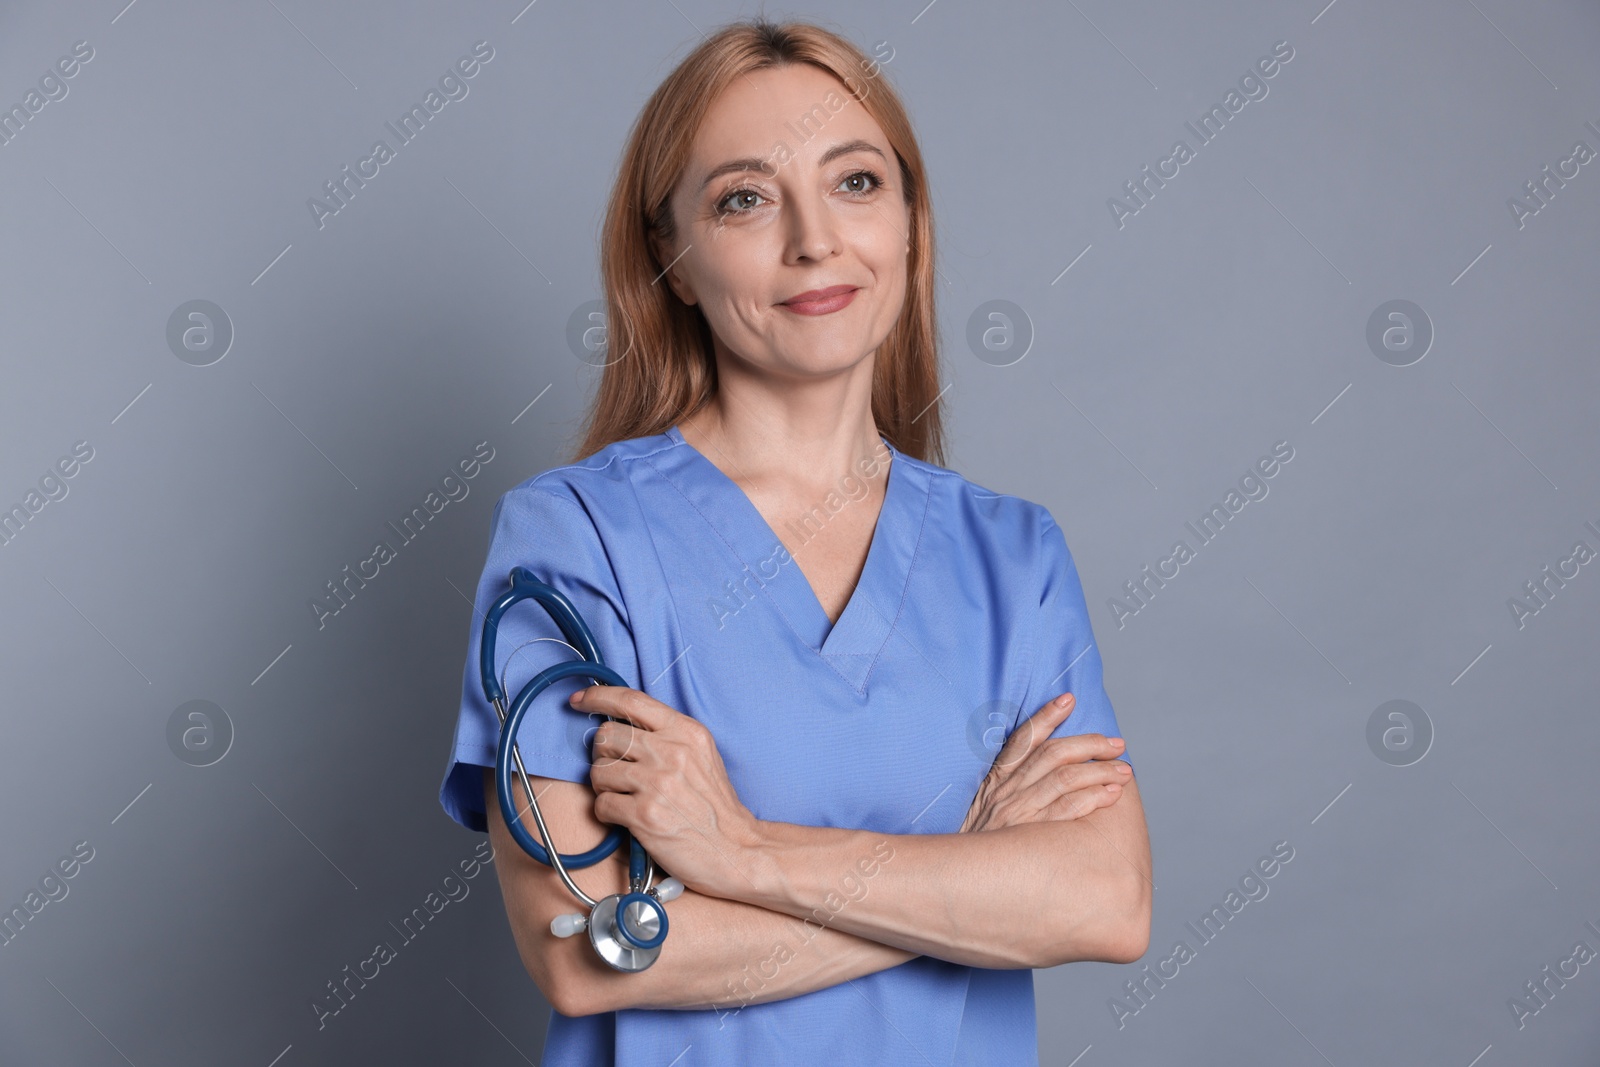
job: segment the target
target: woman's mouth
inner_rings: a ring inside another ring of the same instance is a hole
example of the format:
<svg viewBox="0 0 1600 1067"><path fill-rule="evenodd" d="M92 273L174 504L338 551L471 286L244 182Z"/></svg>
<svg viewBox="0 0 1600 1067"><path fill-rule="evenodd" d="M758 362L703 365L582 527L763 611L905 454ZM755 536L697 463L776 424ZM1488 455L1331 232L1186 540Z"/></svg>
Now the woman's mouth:
<svg viewBox="0 0 1600 1067"><path fill-rule="evenodd" d="M839 285L822 289L809 291L796 295L778 305L798 314L809 315L823 315L833 313L846 307L853 299L859 287L848 285Z"/></svg>

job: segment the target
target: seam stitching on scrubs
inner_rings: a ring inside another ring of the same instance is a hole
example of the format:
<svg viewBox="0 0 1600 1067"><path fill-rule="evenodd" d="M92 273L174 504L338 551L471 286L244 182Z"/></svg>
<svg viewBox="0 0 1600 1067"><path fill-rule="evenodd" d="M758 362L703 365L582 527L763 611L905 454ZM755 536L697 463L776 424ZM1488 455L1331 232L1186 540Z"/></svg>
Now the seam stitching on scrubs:
<svg viewBox="0 0 1600 1067"><path fill-rule="evenodd" d="M533 484L542 474L504 492L495 502L491 522L491 548L493 543L493 532L499 525L505 502L514 493L524 490L547 499L564 500L556 491ZM481 742L465 742L455 747L452 753L452 764L459 762L477 766L486 766L461 758L462 749L468 745L479 744L490 756L489 766L493 766L493 755L496 745L496 740L486 740ZM491 709L481 696L481 690L475 690L478 694L476 701L481 718L488 724L493 737L498 737L498 727L494 725ZM471 632L478 634L482 632L478 619L482 616L474 604L475 619L471 621ZM567 500L581 511L585 510L574 501ZM469 661L469 669L477 661L472 657ZM555 753L557 759L566 758ZM574 766L579 765L578 761L572 760Z"/></svg>
<svg viewBox="0 0 1600 1067"><path fill-rule="evenodd" d="M790 617L783 610L776 599L768 590L768 582L762 581L759 587L762 594L801 645L807 648L825 665L837 675L850 691L858 695L865 691L865 680L859 688L844 674L832 660L833 654L824 654L818 649L811 648L808 640L799 633ZM749 566L737 549L722 533L720 528L695 503L683 490L674 479L651 461L650 464L666 482L672 486L692 509L698 513L717 537L728 549L733 556L748 571ZM879 654L887 641L888 637L893 631L893 623L884 635L884 644L879 646ZM900 458L900 454L896 449L895 453L896 461ZM919 546L921 539L921 532L919 527ZM870 653L858 653L853 655L867 655ZM649 456L639 458L649 461ZM872 671L869 665L868 677ZM924 521L927 514L925 506Z"/></svg>
<svg viewBox="0 0 1600 1067"><path fill-rule="evenodd" d="M650 466L682 497L687 505L697 513L738 562L748 571L750 567L735 547L722 533L720 529L695 503L683 490L674 479L651 461ZM761 593L798 641L806 648L810 648L809 642L800 634L789 617L767 589L768 582L762 581L759 587ZM640 457L648 462L650 457ZM816 654L821 655L815 649L811 649Z"/></svg>
<svg viewBox="0 0 1600 1067"><path fill-rule="evenodd" d="M642 683L643 667L639 660L637 643L634 636L630 617L616 577L615 565L611 562L611 555L592 516L579 499L572 499L554 490L529 484L513 488L506 493L525 491L539 497L564 503L578 510L590 527L610 572L610 589L615 591L615 597L604 588L598 588L599 596L616 615L633 649L633 666ZM571 765L588 767L590 762L562 756L558 753L540 753L571 760ZM614 671L618 669L614 662L607 661ZM626 674L619 670L620 674L627 680ZM590 581L597 586L602 584ZM556 578L552 572L549 577Z"/></svg>
<svg viewBox="0 0 1600 1067"><path fill-rule="evenodd" d="M647 520L642 523L656 559L662 587L666 592L666 598L672 609L672 616L677 644L687 650L690 646L685 638L677 600L666 577L665 567L661 557L659 546L654 537L650 524ZM631 477L626 481L641 519L647 514L639 498L635 481ZM688 692L692 676L686 673L685 677L684 692ZM646 683L645 674L641 664L640 673L641 684ZM659 468L650 462L651 467L659 473ZM688 710L678 709L685 714L689 714ZM676 657L672 662L674 664L678 661ZM642 457L647 461L649 457Z"/></svg>
<svg viewBox="0 0 1600 1067"><path fill-rule="evenodd" d="M927 515L931 508L932 491L931 480L924 480L924 512L918 535L905 575L906 583L901 592L901 600L894 620L888 620L872 606L871 601L863 597L867 607L888 623L883 640L876 652L854 653L831 653L823 657L825 662L833 658L872 656L873 660L860 687L850 686L858 695L865 692L872 673L890 638L898 631L898 621L902 615L926 526ZM997 493L973 483L958 472L930 464L905 455L891 445L896 462L903 462L926 477L938 475L956 479L974 491L974 495L991 499L1024 499L1010 494ZM951 684L935 664L909 639L902 637L947 684ZM835 668L848 686L850 680Z"/></svg>
<svg viewBox="0 0 1600 1067"><path fill-rule="evenodd" d="M494 528L498 525L505 500L513 493L524 490L547 499L563 501L577 508L594 528L593 519L581 502L563 495L556 489L539 484L546 476L572 470L602 472L620 457L614 454L598 467L568 464L540 472L508 490L495 501L491 521L491 543ZM487 752L489 756L488 766L493 766L494 741L464 742L453 746L446 782L458 764L481 767L487 765L463 756L478 757ZM610 554L595 528L596 538L612 570L612 586L619 589L614 605L631 639L632 627L622 600ZM556 762L575 769L588 769L588 763L558 752L544 754ZM467 814L487 815L460 802L458 798L451 796L452 801ZM558 479L557 483L570 491L574 491L572 486ZM635 641L635 663L642 673L642 667L638 663L637 645ZM484 703L483 710L487 713L489 708ZM469 633L473 624L469 622ZM469 656L469 670L472 661Z"/></svg>
<svg viewBox="0 0 1600 1067"><path fill-rule="evenodd" d="M1032 698L1036 699L1038 695L1031 692L1031 675L1038 665L1038 652L1042 644L1041 629L1044 624L1044 617L1041 611L1030 630L1029 645L1029 666L1023 677L1024 692L1024 706ZM1099 657L1098 645L1093 633L1092 624L1085 605L1083 620L1088 633L1086 647L1069 660L1069 667L1065 668L1048 683L1052 688L1074 663L1079 663L1092 650ZM1041 527L1041 548L1036 571L1038 577L1036 588L1042 590L1044 577L1042 571L1047 554L1043 548L1043 542L1053 527L1059 529L1059 525L1047 509L1040 505L1043 521ZM1076 563L1072 556L1070 547L1066 543L1063 530L1062 540L1069 566L1076 572ZM1118 730L1117 734L1107 734L1106 736L1122 736L1120 723L1116 723L1114 707L1110 706L1109 696L1106 696L1106 705ZM1034 714L1026 707L1019 709L1018 725L1022 717ZM1099 688L1104 693L1103 669ZM1126 758L1126 751L1119 758ZM1065 579L1065 567L1061 579ZM1081 589L1081 574L1078 582ZM1081 699L1078 704L1085 705ZM1125 760L1131 765L1132 760Z"/></svg>
<svg viewBox="0 0 1600 1067"><path fill-rule="evenodd" d="M921 543L931 496L931 489L928 482L923 480L924 512L919 528L917 541L910 556L904 577L905 581L895 619L889 620L873 606L870 599L859 586L852 594L850 604L854 604L856 592L863 593L861 599L868 610L887 623L884 633L877 650L871 652L853 653L823 653L817 649L818 657L841 678L849 689L858 696L866 692L870 678L877 663L891 636L895 633L899 617L903 612L906 595ZM853 684L834 662L836 658L859 658L865 656L873 657L859 686ZM890 443L894 463L898 463L908 458ZM914 470L923 465L912 465Z"/></svg>
<svg viewBox="0 0 1600 1067"><path fill-rule="evenodd" d="M950 1063L953 1067L955 1062L954 1057L961 1051L963 1034L965 1033L965 1022L971 1011L971 990L972 968L967 968L965 976L966 980L963 992L963 1006L961 1016L958 1022L952 1049L952 1057ZM1031 970L1028 976L1028 983L1031 989L1033 983ZM1034 1038L1037 1044L1037 1031Z"/></svg>
<svg viewBox="0 0 1600 1067"><path fill-rule="evenodd" d="M976 484L957 472L918 460L913 457L908 457L896 450L895 454L898 461L904 461L914 468L929 476L938 475L956 479L975 497L992 500L1013 499L1025 504L1034 504L1014 494L998 493ZM910 639L903 638L916 651L929 666L945 680L947 685L951 684L938 669L937 665L924 654ZM902 611L905 598L909 589L910 579L914 571L915 557L920 548L921 536L919 531L918 546L907 572L907 584L902 594ZM928 491L928 496L925 500L924 520L922 529L925 530L927 512L931 507L931 481L926 484ZM897 611L896 622L891 624L885 639L885 645L880 647L879 654L886 645L887 637L892 635L897 629L899 615ZM1017 684L1026 690L1026 671L1017 680ZM1020 719L1020 709L1018 717L1013 720L1013 728ZM1027 655L1027 647L1025 643L1023 655ZM1022 606L1026 608L1026 600ZM1036 509L1040 505L1033 505ZM869 667L869 678L871 672Z"/></svg>
<svg viewBox="0 0 1600 1067"><path fill-rule="evenodd" d="M903 614L911 583L926 528L927 517L931 507L932 489L924 471L923 487L924 497L924 510L919 526L917 540L907 565L905 579L895 617L890 623L877 652L873 654L873 661L869 666L857 694L865 692L873 672L889 639L897 631L899 620ZM897 450L896 459L904 458Z"/></svg>
<svg viewBox="0 0 1600 1067"><path fill-rule="evenodd" d="M918 539L912 553L904 576L905 584L902 589L900 607L894 620L886 619L882 612L878 611L858 581L857 589L853 591L848 607L854 604L858 592L865 607L887 624L876 651L856 653L842 652L825 654L817 650L818 657L838 675L850 690L858 696L866 692L868 682L879 658L889 639L894 634L899 616L904 604L905 590L909 588L910 578L925 525L928 504L929 490L928 483L924 481L924 511L922 523L919 527ZM845 658L857 659L867 656L872 657L860 685L855 685L837 666L835 660ZM900 463L908 458L884 438L892 454L893 462ZM906 464L916 469L921 464Z"/></svg>
<svg viewBox="0 0 1600 1067"><path fill-rule="evenodd" d="M637 456L622 455L615 451L604 463L598 466L585 466L579 463L567 464L540 472L515 488L534 487L539 480L549 475L575 470L599 473L621 460L630 459L646 459L660 452L670 450L678 445L669 438L669 443ZM613 449L624 442L615 442L607 448Z"/></svg>
<svg viewBox="0 0 1600 1067"><path fill-rule="evenodd" d="M565 471L578 470L599 474L622 460L641 460L647 462L657 454L679 446L668 434L662 434L668 442L643 454L631 456L614 453L600 466L584 466L580 464L569 464L542 472L512 490L523 489L542 492L551 497L572 505L582 511L593 529L612 572L612 585L617 591L616 606L629 635L633 638L633 629L609 550L599 532L599 527L582 501L574 486L566 482L557 482L573 494L569 497L551 488L546 488L536 484L544 477ZM626 478L629 489L642 515L643 509L638 500L637 491L632 478ZM639 681L644 684L644 666L638 662L637 641L635 640L635 665L639 672ZM664 582L665 572L661 564L659 551L652 536L651 541ZM677 620L677 604L673 599L674 617L679 623L678 638L682 640L681 620ZM653 463L648 464L660 474L660 468ZM645 530L649 533L649 524L645 522Z"/></svg>
<svg viewBox="0 0 1600 1067"><path fill-rule="evenodd" d="M631 620L627 613L616 576L616 569L611 560L611 555L592 516L580 500L570 498L561 494L554 490L529 485L511 490L509 492L527 491L551 500L563 503L577 509L594 532L595 540L606 560L611 579L610 585L616 592L616 597L612 597L602 588L601 593L615 611L631 639L632 633Z"/></svg>
<svg viewBox="0 0 1600 1067"><path fill-rule="evenodd" d="M1026 652L1026 666L1019 680L1024 690L1017 717L1013 724L1014 731L1023 719L1033 714L1026 705L1037 699L1038 695L1032 692L1032 675L1037 663L1040 640L1040 628L1043 624L1042 599L1044 562L1045 558L1044 540L1051 526L1056 525L1047 508L1038 504L1040 519L1036 556L1033 569L1032 598L1031 602L1035 615L1031 625L1026 628L1027 638L1024 645Z"/></svg>

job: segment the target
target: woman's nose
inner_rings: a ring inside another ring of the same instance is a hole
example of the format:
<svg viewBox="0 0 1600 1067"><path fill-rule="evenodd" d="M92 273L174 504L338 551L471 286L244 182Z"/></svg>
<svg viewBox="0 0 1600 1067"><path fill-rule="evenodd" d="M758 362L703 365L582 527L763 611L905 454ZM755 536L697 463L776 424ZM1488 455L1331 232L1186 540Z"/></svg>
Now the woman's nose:
<svg viewBox="0 0 1600 1067"><path fill-rule="evenodd" d="M791 200L791 208L787 222L789 228L788 257L791 262L802 259L823 260L839 252L839 239L836 220L824 201L813 199Z"/></svg>

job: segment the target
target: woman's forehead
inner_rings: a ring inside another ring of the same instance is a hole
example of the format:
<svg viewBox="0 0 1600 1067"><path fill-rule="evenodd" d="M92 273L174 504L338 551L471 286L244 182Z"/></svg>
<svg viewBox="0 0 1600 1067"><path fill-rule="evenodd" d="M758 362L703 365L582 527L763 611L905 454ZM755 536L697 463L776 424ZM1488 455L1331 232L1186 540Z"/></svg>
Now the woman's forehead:
<svg viewBox="0 0 1600 1067"><path fill-rule="evenodd" d="M790 158L818 157L836 142L865 139L887 152L889 145L877 123L837 77L809 64L791 64L757 71L736 79L713 103L703 119L691 145L689 170L701 176L728 160L751 157L765 159L781 142Z"/></svg>

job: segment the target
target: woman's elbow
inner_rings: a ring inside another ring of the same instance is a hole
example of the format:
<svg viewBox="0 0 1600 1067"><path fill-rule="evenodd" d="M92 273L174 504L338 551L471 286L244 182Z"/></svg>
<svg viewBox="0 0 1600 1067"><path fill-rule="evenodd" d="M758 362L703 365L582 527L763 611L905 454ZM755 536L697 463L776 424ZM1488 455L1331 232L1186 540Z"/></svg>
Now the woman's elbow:
<svg viewBox="0 0 1600 1067"><path fill-rule="evenodd" d="M1136 962L1148 951L1150 937L1153 893L1151 883L1136 869L1137 878L1129 878L1115 898L1124 903L1116 921L1108 924L1108 938L1100 959L1106 962L1124 964Z"/></svg>
<svg viewBox="0 0 1600 1067"><path fill-rule="evenodd" d="M1092 938L1086 939L1081 935L1047 943L1034 955L1018 964L1035 969L1047 969L1075 962L1102 962L1123 964L1135 962L1144 956L1148 948L1148 927L1139 932L1125 926L1096 932Z"/></svg>
<svg viewBox="0 0 1600 1067"><path fill-rule="evenodd" d="M1146 954L1150 939L1150 914L1147 907L1142 914L1120 925L1100 958L1105 962L1127 964L1136 962Z"/></svg>
<svg viewBox="0 0 1600 1067"><path fill-rule="evenodd" d="M592 1003L590 998L572 987L570 983L556 983L550 987L541 990L555 1011L567 1017L580 1017L598 1013L598 1008Z"/></svg>
<svg viewBox="0 0 1600 1067"><path fill-rule="evenodd" d="M513 930L520 960L526 973L552 1009L565 1016L574 1017L596 1014L611 1009L601 1004L603 993L593 975L587 974L575 954L561 950L569 946L559 944L553 945L529 936L528 930L513 917Z"/></svg>
<svg viewBox="0 0 1600 1067"><path fill-rule="evenodd" d="M1121 898L1129 905L1120 922L1113 924L1105 961L1124 964L1136 962L1146 954L1150 940L1153 892L1150 882L1145 879L1142 872L1138 872L1139 878L1130 881Z"/></svg>
<svg viewBox="0 0 1600 1067"><path fill-rule="evenodd" d="M575 973L560 973L545 960L542 964L525 962L525 968L542 995L555 1011L566 1017L579 1017L596 1014L612 1009L603 1004L601 994L583 975Z"/></svg>
<svg viewBox="0 0 1600 1067"><path fill-rule="evenodd" d="M606 968L597 961L580 961L564 958L556 967L545 966L529 971L541 993L557 1013L574 1018L654 1006L641 998L639 980L630 975Z"/></svg>
<svg viewBox="0 0 1600 1067"><path fill-rule="evenodd" d="M1042 946L1042 952L1030 965L1041 970L1068 963L1089 961L1125 964L1135 962L1145 955L1149 947L1151 923L1151 896L1148 883L1129 884L1124 891L1107 898L1121 902L1115 912L1088 919L1080 916L1073 926Z"/></svg>

